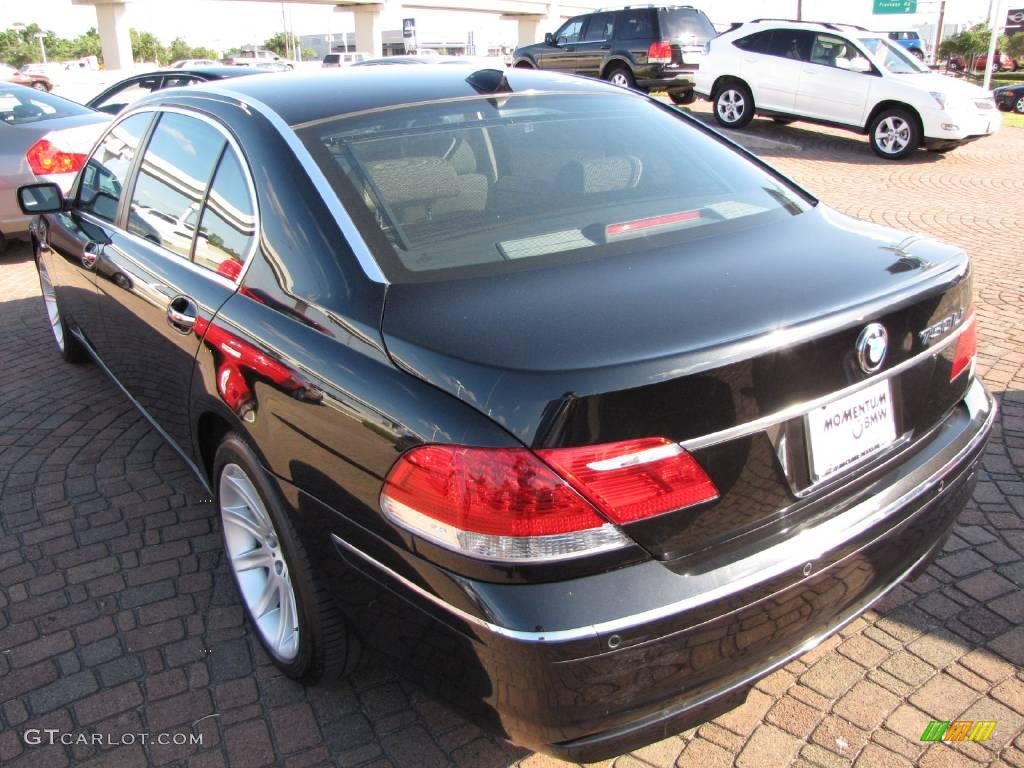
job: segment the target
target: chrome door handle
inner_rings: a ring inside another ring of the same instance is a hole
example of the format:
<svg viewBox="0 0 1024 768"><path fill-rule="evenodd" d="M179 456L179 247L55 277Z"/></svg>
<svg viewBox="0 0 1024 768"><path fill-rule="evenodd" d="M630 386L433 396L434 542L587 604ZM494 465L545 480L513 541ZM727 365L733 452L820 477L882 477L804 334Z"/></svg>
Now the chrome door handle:
<svg viewBox="0 0 1024 768"><path fill-rule="evenodd" d="M99 257L103 246L89 240L85 245L83 249L83 254L81 258L83 266L87 269L92 269Z"/></svg>
<svg viewBox="0 0 1024 768"><path fill-rule="evenodd" d="M171 301L167 308L167 320L170 326L180 333L187 334L191 332L195 324L197 315L196 306L194 302L189 298L184 296L178 296Z"/></svg>

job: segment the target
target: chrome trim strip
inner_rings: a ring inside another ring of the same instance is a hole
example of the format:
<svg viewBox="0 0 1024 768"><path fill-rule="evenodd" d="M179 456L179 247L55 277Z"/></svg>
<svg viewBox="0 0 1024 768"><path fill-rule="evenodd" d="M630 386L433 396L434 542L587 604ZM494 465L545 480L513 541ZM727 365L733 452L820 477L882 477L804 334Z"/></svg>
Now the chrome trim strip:
<svg viewBox="0 0 1024 768"><path fill-rule="evenodd" d="M508 639L524 642L569 642L625 630L691 609L743 590L819 558L838 544L862 533L880 522L904 505L914 501L943 479L987 437L997 412L995 401L982 390L981 396L970 391L966 400L977 408L975 415L984 412L978 399L984 397L989 411L982 425L966 445L940 467L925 477L912 482L912 490L886 503L879 498L884 492L780 544L710 572L686 576L694 595L672 603L631 615L586 626L548 632L514 630L499 626L463 611L412 582L334 534L334 542L396 580L409 590L466 622ZM981 388L980 382L974 381L972 388ZM871 545L874 539L859 550ZM708 589L701 588L706 581Z"/></svg>
<svg viewBox="0 0 1024 768"><path fill-rule="evenodd" d="M875 384L883 380L889 379L913 367L928 358L936 357L956 340L964 330L966 325L962 325L939 343L896 365L881 374L817 398L799 403L763 417L703 436L682 441L681 446L688 451L693 451L751 435L765 430L791 419L803 416L821 406Z"/></svg>
<svg viewBox="0 0 1024 768"><path fill-rule="evenodd" d="M114 223L103 220L97 220L98 225L102 221L101 227L112 227L120 234L126 235L146 244L162 256L173 259L178 263L185 263L207 277L212 276L227 287L236 289L244 278L254 257L260 241L261 225L260 211L251 169L246 156L229 130L220 122L199 111L175 106L165 106L158 104L144 104L137 107L130 108L119 114L116 120L97 143L96 148L101 143L117 124L134 115L148 112L167 113L175 113L199 120L211 126L223 136L244 168L244 174L254 214L254 234L237 279L232 280L211 270L196 264L191 259L172 252L159 245L131 233ZM218 169L223 157L218 159Z"/></svg>
<svg viewBox="0 0 1024 768"><path fill-rule="evenodd" d="M234 91L218 88L217 92L235 99L258 112L268 120L286 142L314 185L341 230L364 272L371 281L387 285L389 283L352 219L342 205L323 172L313 159L307 148L301 142L293 129L273 110L261 101Z"/></svg>

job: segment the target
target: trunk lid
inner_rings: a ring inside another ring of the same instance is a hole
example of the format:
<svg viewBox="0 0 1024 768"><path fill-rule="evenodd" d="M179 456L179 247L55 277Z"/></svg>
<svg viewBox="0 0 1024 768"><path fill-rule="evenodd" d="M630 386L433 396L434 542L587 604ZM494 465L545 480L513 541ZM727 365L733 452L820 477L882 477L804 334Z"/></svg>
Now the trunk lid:
<svg viewBox="0 0 1024 768"><path fill-rule="evenodd" d="M629 255L465 280L390 285L382 325L387 349L399 367L469 403L534 448L573 446L655 436L694 442L851 387L869 378L856 363L856 339L868 321L880 321L888 331L889 351L878 377L918 356L927 348L920 332L970 303L967 256L952 247L852 220L821 205L803 215L788 217L761 229L756 239L740 229L693 241L684 249L645 250ZM692 554L766 524L815 489L807 462L790 461L780 447L780 428L774 427L693 450L720 490L719 501L626 526L630 535L656 557L667 559ZM953 386L945 369L931 359L892 379L896 433L902 437L925 432L962 397L966 376Z"/></svg>

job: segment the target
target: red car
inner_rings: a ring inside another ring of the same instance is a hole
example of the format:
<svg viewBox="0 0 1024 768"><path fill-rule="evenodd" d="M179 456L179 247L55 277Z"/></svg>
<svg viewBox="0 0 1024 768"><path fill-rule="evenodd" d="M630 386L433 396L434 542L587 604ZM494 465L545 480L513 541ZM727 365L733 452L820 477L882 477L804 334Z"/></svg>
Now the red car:
<svg viewBox="0 0 1024 768"><path fill-rule="evenodd" d="M47 76L40 74L27 74L5 64L0 64L0 82L8 82L33 88L37 90L48 92L52 90L52 82Z"/></svg>
<svg viewBox="0 0 1024 768"><path fill-rule="evenodd" d="M993 71L1017 71L1019 67L1019 63L1007 54L996 51L993 55ZM947 62L947 68L951 70L960 71L964 71L965 67L965 60L963 55L955 54L950 56ZM973 71L979 72L984 71L986 62L986 54L977 54L974 58L974 62Z"/></svg>

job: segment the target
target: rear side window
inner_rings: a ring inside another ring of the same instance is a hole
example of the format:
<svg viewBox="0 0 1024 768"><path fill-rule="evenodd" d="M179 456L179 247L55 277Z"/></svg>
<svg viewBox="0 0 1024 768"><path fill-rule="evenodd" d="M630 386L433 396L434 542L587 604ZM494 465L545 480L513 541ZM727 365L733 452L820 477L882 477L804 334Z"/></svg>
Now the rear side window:
<svg viewBox="0 0 1024 768"><path fill-rule="evenodd" d="M688 45L702 45L717 35L715 28L706 15L698 9L665 9L658 13L661 27L661 38Z"/></svg>
<svg viewBox="0 0 1024 768"><path fill-rule="evenodd" d="M189 260L194 234L209 181L226 142L222 134L206 122L178 113L163 113L144 154L131 199L127 230Z"/></svg>
<svg viewBox="0 0 1024 768"><path fill-rule="evenodd" d="M137 150L152 118L152 114L145 113L132 116L120 122L109 132L92 154L84 167L80 178L76 206L80 209L108 222L114 222L127 178Z"/></svg>
<svg viewBox="0 0 1024 768"><path fill-rule="evenodd" d="M735 40L733 44L737 47L743 50L756 53L769 54L773 53L772 44L773 30L769 30L760 32Z"/></svg>
<svg viewBox="0 0 1024 768"><path fill-rule="evenodd" d="M62 98L31 89L5 87L0 83L0 121L13 125L37 122L56 118L88 114L92 113L88 108Z"/></svg>
<svg viewBox="0 0 1024 768"><path fill-rule="evenodd" d="M613 35L613 23L614 15L610 13L601 13L589 17L580 42L601 42L607 40L611 40Z"/></svg>
<svg viewBox="0 0 1024 768"><path fill-rule="evenodd" d="M653 11L644 9L633 9L619 12L614 31L617 40L632 40L651 41L654 36L654 27L652 17Z"/></svg>
<svg viewBox="0 0 1024 768"><path fill-rule="evenodd" d="M214 178L202 212L195 245L194 256L195 263L232 279L237 277L255 236L255 215L246 176L239 159L230 146L225 149Z"/></svg>
<svg viewBox="0 0 1024 768"><path fill-rule="evenodd" d="M527 94L439 103L323 120L296 128L392 282L447 278L466 270L486 274L568 260L628 255L657 243L667 245L774 218L798 214L808 205L794 191L669 110L628 94Z"/></svg>
<svg viewBox="0 0 1024 768"><path fill-rule="evenodd" d="M323 63L334 64L340 62L340 54L328 54L324 56Z"/></svg>
<svg viewBox="0 0 1024 768"><path fill-rule="evenodd" d="M814 41L815 35L813 31L788 29L775 29L772 33L772 41L769 53L776 56L802 61L809 61Z"/></svg>

